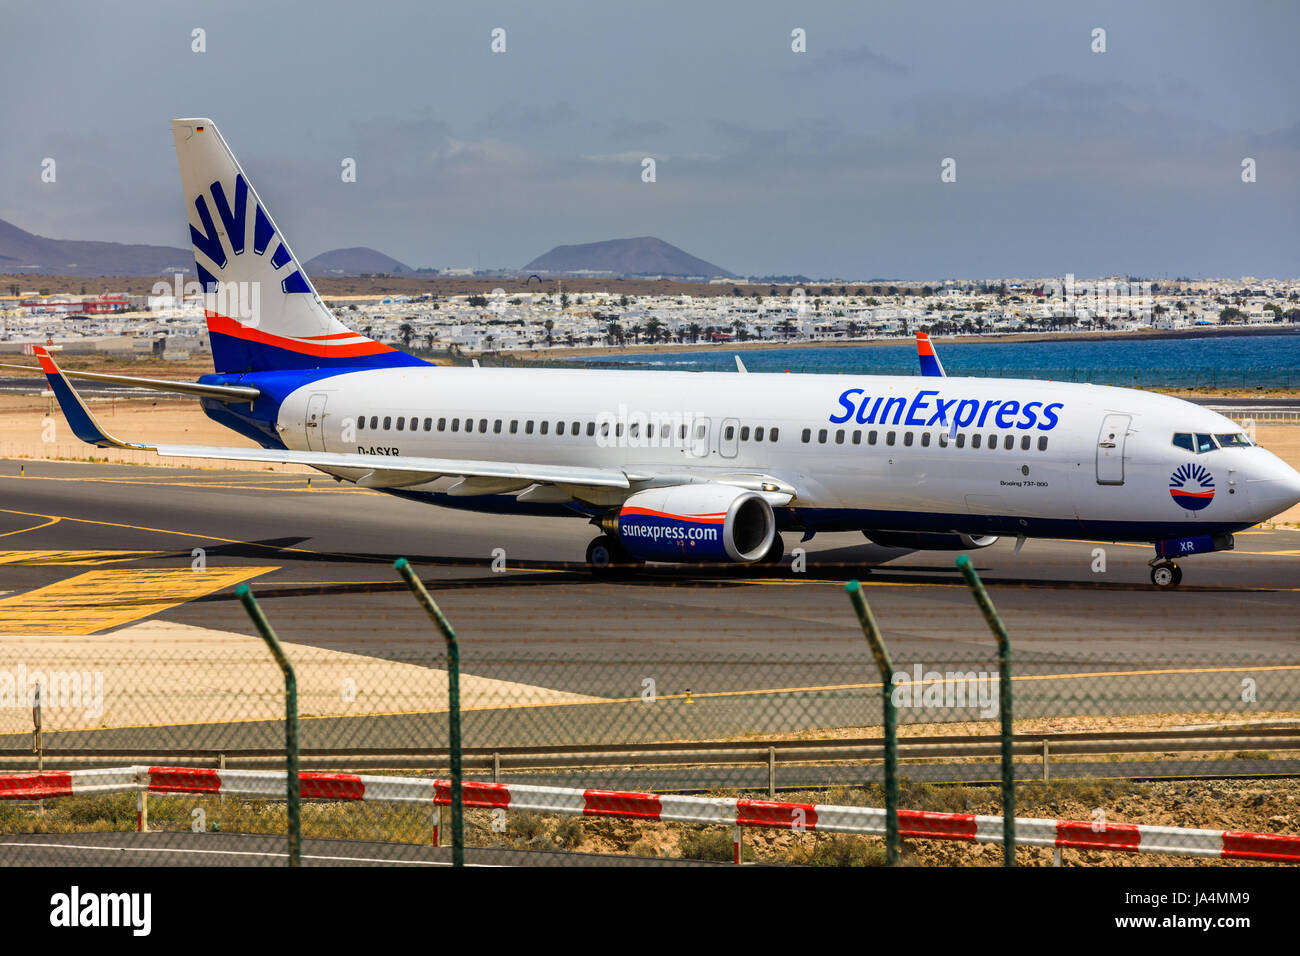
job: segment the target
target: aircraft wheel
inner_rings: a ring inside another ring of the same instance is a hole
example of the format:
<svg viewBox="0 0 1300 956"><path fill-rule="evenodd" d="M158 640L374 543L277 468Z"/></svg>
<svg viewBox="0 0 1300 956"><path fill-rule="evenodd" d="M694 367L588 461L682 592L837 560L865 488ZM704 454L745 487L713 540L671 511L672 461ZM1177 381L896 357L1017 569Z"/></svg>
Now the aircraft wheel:
<svg viewBox="0 0 1300 956"><path fill-rule="evenodd" d="M600 535L592 540L587 547L586 558L589 567L597 576L612 576L622 573L629 573L642 563L631 556L616 538L608 535Z"/></svg>
<svg viewBox="0 0 1300 956"><path fill-rule="evenodd" d="M1171 589L1178 586L1182 578L1182 572L1178 565L1172 562L1162 562L1152 566L1150 575L1152 583L1160 589Z"/></svg>

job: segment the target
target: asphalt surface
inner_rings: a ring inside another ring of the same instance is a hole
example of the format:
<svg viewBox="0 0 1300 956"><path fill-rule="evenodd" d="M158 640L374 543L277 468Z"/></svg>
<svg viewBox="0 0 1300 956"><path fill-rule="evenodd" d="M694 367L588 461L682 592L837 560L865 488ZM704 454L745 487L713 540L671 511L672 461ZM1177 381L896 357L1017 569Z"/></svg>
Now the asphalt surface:
<svg viewBox="0 0 1300 956"><path fill-rule="evenodd" d="M494 746L686 738L869 724L879 719L878 677L842 584L859 577L899 670L996 672L996 645L947 552L897 556L847 534L821 535L803 545L788 535L786 564L768 572L659 566L620 581L593 581L581 561L594 529L580 520L498 517L431 507L306 476L64 463L12 462L0 462L0 553L0 592L17 595L62 581L87 568L64 564L14 564L14 552L115 552L98 568L187 568L200 547L207 565L266 568L249 582L282 640L379 658L441 666L443 645L391 564L400 555L413 563L459 634L465 672L616 700L575 708L514 708L466 714L466 745ZM1017 556L1005 541L971 555L1013 638L1017 717L1295 709L1300 698L1295 621L1300 618L1300 532L1258 532L1239 535L1237 551L1188 558L1181 589L1161 593L1148 584L1148 547L1030 540ZM237 701L206 729L112 728L94 733L101 746L273 747L283 736L279 722L239 722ZM395 713L364 724L322 717L303 720L303 747L436 744L445 720L430 714ZM162 620L252 634L248 616L229 588L156 613ZM900 716L903 721L977 717L979 708L928 707L919 702ZM806 570L791 568L790 548L806 547ZM1258 700L1242 701L1243 678L1257 683ZM657 702L643 704L649 680ZM492 570L497 548L505 570Z"/></svg>

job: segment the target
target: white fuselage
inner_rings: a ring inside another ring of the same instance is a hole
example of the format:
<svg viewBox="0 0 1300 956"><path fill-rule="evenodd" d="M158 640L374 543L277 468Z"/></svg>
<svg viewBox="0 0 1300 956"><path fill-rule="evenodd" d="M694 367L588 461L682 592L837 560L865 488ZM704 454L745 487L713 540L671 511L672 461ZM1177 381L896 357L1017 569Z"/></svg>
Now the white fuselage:
<svg viewBox="0 0 1300 956"><path fill-rule="evenodd" d="M1174 434L1239 435L1242 428L1215 412L1169 397L1131 389L1027 380L890 376L416 367L342 372L297 389L281 404L276 427L286 447L301 450L593 466L621 469L631 475L769 475L798 489L790 506L812 525L833 530L896 529L1146 540L1242 529L1274 515L1300 499L1300 474L1258 446L1216 447L1198 453L1173 444ZM1170 493L1176 472L1191 467L1202 501L1194 511ZM445 492L452 480L441 479L406 491ZM592 508L618 503L592 499Z"/></svg>

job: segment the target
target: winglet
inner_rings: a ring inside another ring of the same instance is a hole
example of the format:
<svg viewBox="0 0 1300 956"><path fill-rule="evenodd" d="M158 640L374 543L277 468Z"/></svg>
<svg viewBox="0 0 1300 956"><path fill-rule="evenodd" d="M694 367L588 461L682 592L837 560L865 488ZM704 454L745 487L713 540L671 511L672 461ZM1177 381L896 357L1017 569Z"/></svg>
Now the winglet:
<svg viewBox="0 0 1300 956"><path fill-rule="evenodd" d="M738 373L747 373L747 369L742 361L740 356L737 353L734 357L736 363Z"/></svg>
<svg viewBox="0 0 1300 956"><path fill-rule="evenodd" d="M916 335L918 354L922 375L934 377L947 377L927 332L918 331Z"/></svg>
<svg viewBox="0 0 1300 956"><path fill-rule="evenodd" d="M84 442L101 447L114 447L148 449L153 447L124 442L109 434L98 422L44 347L35 345L34 353L74 434Z"/></svg>

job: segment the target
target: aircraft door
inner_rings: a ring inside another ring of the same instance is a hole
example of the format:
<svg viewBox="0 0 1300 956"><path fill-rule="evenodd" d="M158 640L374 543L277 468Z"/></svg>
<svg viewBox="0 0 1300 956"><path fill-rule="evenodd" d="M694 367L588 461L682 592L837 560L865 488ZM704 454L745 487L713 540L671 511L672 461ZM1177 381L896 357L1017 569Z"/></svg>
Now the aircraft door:
<svg viewBox="0 0 1300 956"><path fill-rule="evenodd" d="M690 424L690 437L688 438L686 450L688 456L698 458L705 458L709 455L710 449L709 435L710 429L710 419L706 417L695 417Z"/></svg>
<svg viewBox="0 0 1300 956"><path fill-rule="evenodd" d="M325 451L324 412L328 396L324 394L315 394L310 397L306 412L305 423L305 433L308 450L315 451Z"/></svg>
<svg viewBox="0 0 1300 956"><path fill-rule="evenodd" d="M721 421L721 430L719 438L719 452L723 458L735 458L738 452L739 434L739 423L737 419L729 418Z"/></svg>
<svg viewBox="0 0 1300 956"><path fill-rule="evenodd" d="M1125 479L1124 468L1125 441L1131 416L1119 414L1107 414L1103 419L1098 438L1096 456L1096 480L1098 484L1122 485Z"/></svg>

